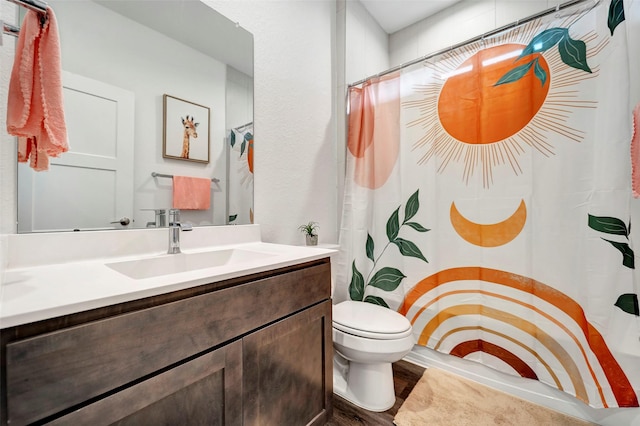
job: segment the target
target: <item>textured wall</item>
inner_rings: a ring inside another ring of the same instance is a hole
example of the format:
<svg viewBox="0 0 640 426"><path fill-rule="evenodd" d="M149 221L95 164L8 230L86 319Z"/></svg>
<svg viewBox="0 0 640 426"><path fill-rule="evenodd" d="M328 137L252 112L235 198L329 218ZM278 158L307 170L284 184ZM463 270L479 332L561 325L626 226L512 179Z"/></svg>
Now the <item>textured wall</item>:
<svg viewBox="0 0 640 426"><path fill-rule="evenodd" d="M555 6L561 2L550 0L464 0L434 15L395 33L390 36L390 60L391 66L407 62L464 41Z"/></svg>
<svg viewBox="0 0 640 426"><path fill-rule="evenodd" d="M389 36L362 5L359 1L346 1L346 84L353 83L382 71L390 67L389 56Z"/></svg>
<svg viewBox="0 0 640 426"><path fill-rule="evenodd" d="M233 21L237 22L254 35L255 129L255 220L262 228L263 239L268 242L304 244L304 236L296 229L300 224L312 220L320 223L320 244L337 242L336 157L336 122L333 111L335 81L333 65L335 21L335 1L205 1Z"/></svg>

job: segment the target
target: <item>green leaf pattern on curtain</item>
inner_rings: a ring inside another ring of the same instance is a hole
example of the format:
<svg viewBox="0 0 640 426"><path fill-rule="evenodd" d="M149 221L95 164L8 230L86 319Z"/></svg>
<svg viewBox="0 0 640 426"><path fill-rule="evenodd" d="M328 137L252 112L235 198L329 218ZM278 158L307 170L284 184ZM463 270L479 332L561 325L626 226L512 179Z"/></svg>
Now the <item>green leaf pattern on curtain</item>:
<svg viewBox="0 0 640 426"><path fill-rule="evenodd" d="M366 252L367 258L368 258L372 261L375 262L374 255L374 242L370 234L367 234L366 248Z"/></svg>
<svg viewBox="0 0 640 426"><path fill-rule="evenodd" d="M603 240L608 242L621 252L623 259L623 265L631 269L635 269L634 258L634 253L633 251L626 242L618 242L609 240L602 238Z"/></svg>
<svg viewBox="0 0 640 426"><path fill-rule="evenodd" d="M365 247L365 255L373 264L366 281L363 275L358 269L354 260L352 266L352 275L349 287L349 295L352 300L368 302L389 308L383 297L365 294L368 285L387 292L395 291L406 277L402 271L394 267L387 266L379 268L374 274L379 261L389 246L395 245L403 256L416 258L428 263L418 245L413 242L399 236L401 228L405 226L418 232L423 233L430 230L415 221L410 221L419 211L419 189L409 197L404 210L404 220L400 223L400 206L391 214L386 224L386 234L388 241L378 256L375 256L375 244L372 236L368 232Z"/></svg>
<svg viewBox="0 0 640 426"><path fill-rule="evenodd" d="M519 80L527 74L531 68L535 61L531 61L527 63L519 66L509 71L499 79L495 86L515 82ZM546 81L546 74L545 79Z"/></svg>
<svg viewBox="0 0 640 426"><path fill-rule="evenodd" d="M587 63L586 50L586 45L583 41L571 39L568 35L560 41L558 47L561 58L565 64L577 69L590 73L592 72Z"/></svg>
<svg viewBox="0 0 640 426"><path fill-rule="evenodd" d="M628 240L631 224L628 226L621 220L615 217L603 216L595 216L588 214L588 226L597 231L612 235L618 235L623 236ZM623 257L623 265L631 269L635 269L634 253L627 242L619 242L602 238L603 240L608 242L613 246L620 251Z"/></svg>
<svg viewBox="0 0 640 426"><path fill-rule="evenodd" d="M399 247L400 253L404 256L415 257L424 261L428 263L426 258L425 258L420 250L413 242L401 238L397 238L391 242Z"/></svg>
<svg viewBox="0 0 640 426"><path fill-rule="evenodd" d="M364 279L362 275L358 270L355 264L355 259L352 265L352 277L349 289L350 296L352 300L362 301L364 297Z"/></svg>
<svg viewBox="0 0 640 426"><path fill-rule="evenodd" d="M540 66L538 58L535 59L534 70L535 76L541 81L542 85L543 86L544 86L547 80L547 74L545 70Z"/></svg>
<svg viewBox="0 0 640 426"><path fill-rule="evenodd" d="M616 300L615 306L616 306L625 312L636 316L640 316L640 311L639 307L638 298L636 294L623 294Z"/></svg>
<svg viewBox="0 0 640 426"><path fill-rule="evenodd" d="M387 222L386 229L387 236L390 241L392 241L398 236L399 228L400 228L399 223L399 211L400 207L398 207L391 216Z"/></svg>
<svg viewBox="0 0 640 426"><path fill-rule="evenodd" d="M395 268L389 267L384 267L375 273L368 285L379 288L386 291L392 291L396 289L400 284L402 279L406 277L401 271Z"/></svg>
<svg viewBox="0 0 640 426"><path fill-rule="evenodd" d="M622 235L628 237L630 230L623 221L615 217L595 216L589 214L588 219L588 223L589 227L597 231L615 235Z"/></svg>
<svg viewBox="0 0 640 426"><path fill-rule="evenodd" d="M527 56L538 53L543 53L557 45L562 62L571 67L590 73L592 72L587 62L587 56L586 45L583 41L572 39L567 28L556 27L547 29L536 35L515 60L515 62ZM547 80L547 74L538 63L538 59L536 58L525 64L520 65L512 69L502 76L493 86L515 82L519 80L527 74L533 66L535 75L544 87Z"/></svg>
<svg viewBox="0 0 640 426"><path fill-rule="evenodd" d="M385 301L381 298L377 296L368 295L364 300L366 302L389 308L389 307Z"/></svg>
<svg viewBox="0 0 640 426"><path fill-rule="evenodd" d="M597 231L612 235L624 236L628 240L631 228L631 222L628 227L623 221L615 217L603 216L595 216L588 214L588 226ZM602 238L618 250L619 250L623 257L622 265L631 269L635 269L635 259L634 252L627 242L620 242ZM614 305L628 313L636 315L640 315L638 309L638 300L636 294L623 294L618 299Z"/></svg>
<svg viewBox="0 0 640 426"><path fill-rule="evenodd" d="M611 32L612 37L613 36L615 28L621 23L625 20L623 0L612 0L610 4L608 15L608 26Z"/></svg>
<svg viewBox="0 0 640 426"><path fill-rule="evenodd" d="M568 36L568 29L556 27L557 28L551 28L543 31L534 37L531 41L525 48L516 60L516 61L534 53L539 53L544 52L555 46L561 39Z"/></svg>

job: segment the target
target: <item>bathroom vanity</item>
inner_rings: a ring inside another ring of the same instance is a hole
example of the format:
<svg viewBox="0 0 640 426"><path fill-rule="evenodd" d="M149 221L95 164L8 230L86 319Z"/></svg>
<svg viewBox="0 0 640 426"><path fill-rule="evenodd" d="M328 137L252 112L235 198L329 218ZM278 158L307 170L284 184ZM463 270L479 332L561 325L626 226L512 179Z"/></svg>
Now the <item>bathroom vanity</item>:
<svg viewBox="0 0 640 426"><path fill-rule="evenodd" d="M331 285L329 256L321 250L298 258L283 255L284 262L265 263L260 267L245 268L245 272L219 274L208 283L204 277L216 269L197 271L202 277L170 291L161 290L145 297L1 328L2 370L2 424L20 425L35 422L51 424L132 424L283 425L326 424L332 413L332 388ZM114 278L121 274L110 270L95 278L98 284L108 276ZM135 286L154 279L128 280L128 285ZM17 275L29 275L28 268Z"/></svg>

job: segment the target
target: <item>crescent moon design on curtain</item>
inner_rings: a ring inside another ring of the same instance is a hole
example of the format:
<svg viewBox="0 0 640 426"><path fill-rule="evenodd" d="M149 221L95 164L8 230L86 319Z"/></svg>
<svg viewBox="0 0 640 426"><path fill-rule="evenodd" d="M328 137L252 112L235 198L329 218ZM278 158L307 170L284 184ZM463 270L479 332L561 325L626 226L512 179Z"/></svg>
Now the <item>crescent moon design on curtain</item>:
<svg viewBox="0 0 640 426"><path fill-rule="evenodd" d="M525 201L521 200L520 204L516 211L508 218L500 222L492 224L481 224L471 221L463 216L458 210L454 203L451 204L450 213L450 217L451 223L456 232L465 240L474 245L484 247L497 247L508 243L514 239L522 230L526 222L527 212Z"/></svg>

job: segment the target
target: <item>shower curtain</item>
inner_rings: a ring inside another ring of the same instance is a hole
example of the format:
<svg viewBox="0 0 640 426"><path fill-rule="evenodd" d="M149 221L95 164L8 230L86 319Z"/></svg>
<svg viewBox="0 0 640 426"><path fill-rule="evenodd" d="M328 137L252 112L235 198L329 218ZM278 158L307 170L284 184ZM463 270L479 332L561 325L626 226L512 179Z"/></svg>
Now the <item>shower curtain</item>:
<svg viewBox="0 0 640 426"><path fill-rule="evenodd" d="M631 116L628 58L622 0L585 4L551 14L364 83L349 90L349 123L346 183L334 298L338 301L349 299L377 304L399 311L411 321L417 344L554 386L597 408L638 406L640 346L640 327L631 226L631 171L630 158Z"/></svg>
<svg viewBox="0 0 640 426"><path fill-rule="evenodd" d="M230 130L228 139L229 143L228 152L229 156L228 179L229 184L228 187L228 224L248 224L253 223L253 165L254 151L253 126L250 124Z"/></svg>

